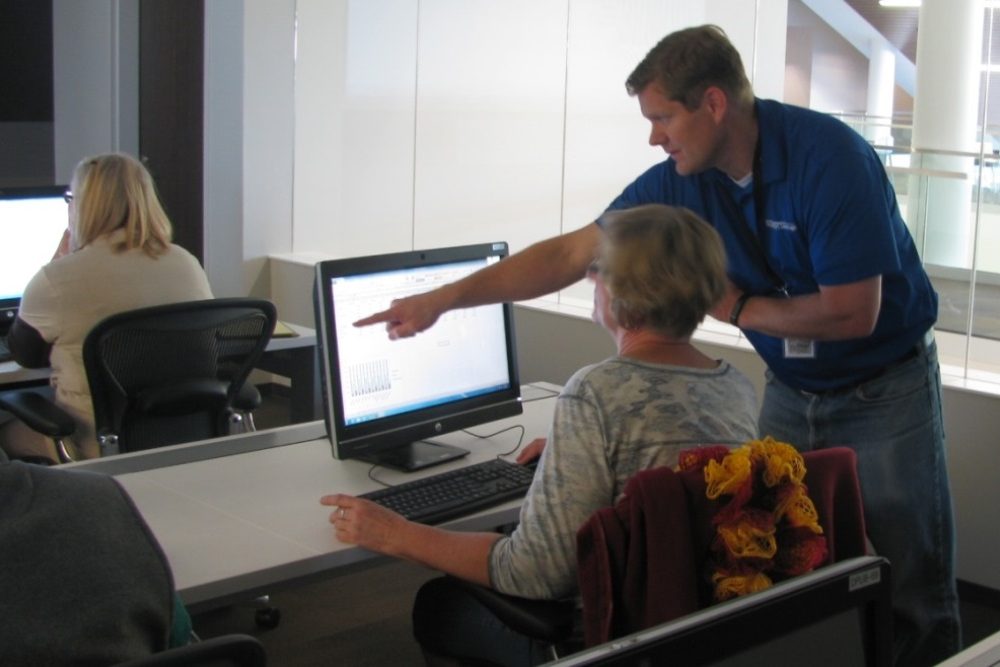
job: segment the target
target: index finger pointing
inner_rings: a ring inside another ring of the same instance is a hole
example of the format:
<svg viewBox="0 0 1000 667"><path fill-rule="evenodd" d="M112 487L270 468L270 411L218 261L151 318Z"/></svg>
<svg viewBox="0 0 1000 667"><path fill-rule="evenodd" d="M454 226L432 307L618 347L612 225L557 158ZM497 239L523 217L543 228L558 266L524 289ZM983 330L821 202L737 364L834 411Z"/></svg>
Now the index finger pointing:
<svg viewBox="0 0 1000 667"><path fill-rule="evenodd" d="M378 312L353 322L353 326L358 327L362 327L385 322L389 322L392 320L391 309Z"/></svg>

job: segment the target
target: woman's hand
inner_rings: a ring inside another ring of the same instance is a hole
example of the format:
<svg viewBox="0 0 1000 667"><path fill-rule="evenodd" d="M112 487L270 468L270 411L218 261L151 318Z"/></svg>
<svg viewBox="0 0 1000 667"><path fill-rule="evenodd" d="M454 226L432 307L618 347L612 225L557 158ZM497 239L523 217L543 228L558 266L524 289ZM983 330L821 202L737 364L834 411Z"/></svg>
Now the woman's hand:
<svg viewBox="0 0 1000 667"><path fill-rule="evenodd" d="M390 555L397 555L398 548L394 539L402 536L404 526L410 522L398 514L370 501L343 494L324 495L320 500L321 504L335 508L329 517L329 522L334 525L336 538L342 542L357 545L367 549Z"/></svg>
<svg viewBox="0 0 1000 667"><path fill-rule="evenodd" d="M545 438L536 438L523 448L516 456L516 462L520 464L527 464L539 458L547 442Z"/></svg>
<svg viewBox="0 0 1000 667"><path fill-rule="evenodd" d="M493 545L502 536L495 532L456 532L409 521L398 514L370 501L343 494L331 494L320 498L321 504L335 508L328 517L338 540L387 555L406 559L485 586L491 586L489 572L489 555Z"/></svg>

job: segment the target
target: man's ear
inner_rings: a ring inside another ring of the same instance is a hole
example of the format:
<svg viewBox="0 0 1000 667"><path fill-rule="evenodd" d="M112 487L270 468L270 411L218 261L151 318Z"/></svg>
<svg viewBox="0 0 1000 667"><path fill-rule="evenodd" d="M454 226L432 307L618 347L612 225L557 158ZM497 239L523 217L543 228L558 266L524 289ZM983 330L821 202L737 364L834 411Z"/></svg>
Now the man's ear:
<svg viewBox="0 0 1000 667"><path fill-rule="evenodd" d="M705 91L703 95L703 104L713 117L717 123L721 122L728 108L728 98L725 92L721 88L714 86L709 86Z"/></svg>

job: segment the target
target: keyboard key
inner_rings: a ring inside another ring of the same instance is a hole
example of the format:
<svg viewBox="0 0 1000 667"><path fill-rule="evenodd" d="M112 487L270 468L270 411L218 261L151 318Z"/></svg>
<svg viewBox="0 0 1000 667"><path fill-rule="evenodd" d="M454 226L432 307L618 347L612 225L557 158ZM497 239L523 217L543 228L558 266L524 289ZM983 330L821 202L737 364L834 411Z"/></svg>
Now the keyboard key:
<svg viewBox="0 0 1000 667"><path fill-rule="evenodd" d="M442 522L455 517L469 514L514 499L523 497L529 488L534 475L534 467L512 463L499 458L363 494L360 496L389 508L410 520L431 524Z"/></svg>

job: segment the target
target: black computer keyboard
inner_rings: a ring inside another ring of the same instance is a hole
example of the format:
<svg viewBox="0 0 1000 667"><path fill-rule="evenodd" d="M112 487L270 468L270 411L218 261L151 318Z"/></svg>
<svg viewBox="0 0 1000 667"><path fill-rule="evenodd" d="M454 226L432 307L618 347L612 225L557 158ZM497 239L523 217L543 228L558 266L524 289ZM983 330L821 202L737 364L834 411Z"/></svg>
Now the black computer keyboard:
<svg viewBox="0 0 1000 667"><path fill-rule="evenodd" d="M524 496L531 483L534 473L534 466L517 464L500 459L493 459L488 461L364 494L360 496L389 508L411 520L429 524L437 523Z"/></svg>

